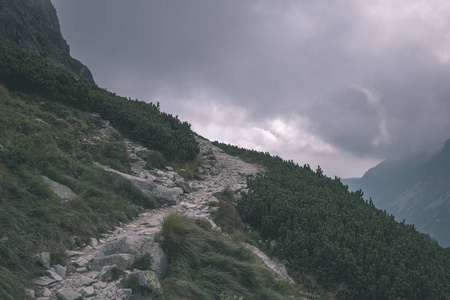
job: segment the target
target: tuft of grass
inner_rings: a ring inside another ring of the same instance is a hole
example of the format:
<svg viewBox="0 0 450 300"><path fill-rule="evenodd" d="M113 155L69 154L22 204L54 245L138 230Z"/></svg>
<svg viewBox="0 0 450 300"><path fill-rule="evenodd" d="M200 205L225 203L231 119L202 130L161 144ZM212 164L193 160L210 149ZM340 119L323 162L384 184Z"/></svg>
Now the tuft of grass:
<svg viewBox="0 0 450 300"><path fill-rule="evenodd" d="M163 292L159 299L220 299L227 295L242 297L246 299L294 299L300 295L296 287L284 282L276 281L272 275L264 266L257 262L252 253L241 245L231 242L218 233L204 228L203 224L178 213L174 213L165 217L159 237L162 245L169 257L168 273L162 284Z"/></svg>
<svg viewBox="0 0 450 300"><path fill-rule="evenodd" d="M153 259L150 253L145 253L135 258L135 259L132 264L131 269L146 270L150 270L152 269Z"/></svg>
<svg viewBox="0 0 450 300"><path fill-rule="evenodd" d="M125 275L125 272L121 269L117 267L112 267L111 270L111 281L113 281L117 280Z"/></svg>
<svg viewBox="0 0 450 300"><path fill-rule="evenodd" d="M219 226L226 232L230 232L231 233L237 230L242 230L243 228L242 222L238 213L236 209L234 193L230 189L226 189L222 195L218 196L219 202L218 206L218 210L211 214L215 223Z"/></svg>
<svg viewBox="0 0 450 300"><path fill-rule="evenodd" d="M167 161L161 152L154 150L150 151L149 152L145 168L148 169L154 169L152 168L163 169L166 165L167 167Z"/></svg>
<svg viewBox="0 0 450 300"><path fill-rule="evenodd" d="M202 180L204 179L203 175L199 173L199 168L201 165L203 158L201 154L198 154L194 160L188 162L182 163L175 163L169 164L186 180Z"/></svg>

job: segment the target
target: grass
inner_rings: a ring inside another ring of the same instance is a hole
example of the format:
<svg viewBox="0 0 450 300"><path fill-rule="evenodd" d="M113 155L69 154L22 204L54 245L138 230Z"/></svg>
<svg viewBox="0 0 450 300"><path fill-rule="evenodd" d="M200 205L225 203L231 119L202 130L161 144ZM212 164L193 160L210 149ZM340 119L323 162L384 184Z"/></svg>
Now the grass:
<svg viewBox="0 0 450 300"><path fill-rule="evenodd" d="M217 197L219 201L217 210L211 214L215 223L220 226L222 230L228 233L232 233L236 231L242 231L243 227L242 222L236 209L234 193L230 189L226 189L223 194Z"/></svg>
<svg viewBox="0 0 450 300"><path fill-rule="evenodd" d="M136 258L133 262L131 269L146 270L150 270L152 269L153 259L150 253L144 253Z"/></svg>
<svg viewBox="0 0 450 300"><path fill-rule="evenodd" d="M20 95L20 100L0 85L0 259L0 299L22 299L22 286L31 286L31 279L42 274L42 268L35 265L31 258L33 254L46 251L52 253L53 263L64 261L63 249L73 247L71 240L75 235L80 245L86 243L90 237L94 237L113 228L121 222L128 222L141 211L141 207L149 208L154 207L154 201L135 190L130 183L116 186L104 170L92 163L96 160L108 163L115 162L117 167L126 170L130 167L128 157L123 147L118 141L102 139L98 146L99 151L84 148L82 141L92 135L95 128L90 115L66 106L48 101L36 96ZM65 203L52 193L49 185L43 180L42 175L68 187L77 194L75 199Z"/></svg>
<svg viewBox="0 0 450 300"><path fill-rule="evenodd" d="M194 180L192 179L200 180L204 179L203 175L199 173L198 169L201 166L202 158L201 154L198 154L194 160L188 162L182 163L171 163L170 166L174 168L185 180Z"/></svg>
<svg viewBox="0 0 450 300"><path fill-rule="evenodd" d="M161 232L158 238L169 257L169 264L168 273L162 284L163 294L157 299L234 299L226 297L234 297L248 299L298 299L300 293L296 287L284 282L275 280L272 275L264 266L257 262L252 253L240 244L236 244L216 232L212 231L209 225L206 221L191 219L181 214L174 213L169 215L164 219Z"/></svg>

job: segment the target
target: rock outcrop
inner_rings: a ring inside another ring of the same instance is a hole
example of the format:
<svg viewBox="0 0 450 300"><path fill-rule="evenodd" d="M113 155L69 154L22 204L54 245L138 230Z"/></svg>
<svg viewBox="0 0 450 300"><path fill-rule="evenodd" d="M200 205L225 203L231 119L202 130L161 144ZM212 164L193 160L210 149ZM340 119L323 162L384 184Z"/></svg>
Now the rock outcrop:
<svg viewBox="0 0 450 300"><path fill-rule="evenodd" d="M70 71L78 78L90 84L95 84L93 77L89 69L79 61L70 56L70 48L61 33L56 11L50 0L0 0L0 36L19 45L26 50L36 53L49 60L49 62L63 69Z"/></svg>
<svg viewBox="0 0 450 300"><path fill-rule="evenodd" d="M60 198L62 202L66 202L72 200L76 197L76 194L68 187L57 182L52 180L45 176L42 176L43 180L49 184L52 191L56 196Z"/></svg>

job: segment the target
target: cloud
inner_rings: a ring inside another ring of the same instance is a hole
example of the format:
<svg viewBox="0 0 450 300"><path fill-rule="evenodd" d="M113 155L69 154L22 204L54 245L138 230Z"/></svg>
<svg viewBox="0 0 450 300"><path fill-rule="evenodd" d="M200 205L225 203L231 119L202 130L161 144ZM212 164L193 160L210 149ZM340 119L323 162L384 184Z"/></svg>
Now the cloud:
<svg viewBox="0 0 450 300"><path fill-rule="evenodd" d="M450 18L450 3L438 0L317 1L213 0L174 1L166 0L139 0L125 3L119 0L75 1L52 0L58 11L64 35L68 40L74 55L90 66L99 85L126 96L154 102L160 101L163 109L192 123L194 129L207 137L277 154L287 159L296 158L300 164L309 159L339 175L354 172L361 174L368 165L385 158L438 149L450 135L450 67Z"/></svg>

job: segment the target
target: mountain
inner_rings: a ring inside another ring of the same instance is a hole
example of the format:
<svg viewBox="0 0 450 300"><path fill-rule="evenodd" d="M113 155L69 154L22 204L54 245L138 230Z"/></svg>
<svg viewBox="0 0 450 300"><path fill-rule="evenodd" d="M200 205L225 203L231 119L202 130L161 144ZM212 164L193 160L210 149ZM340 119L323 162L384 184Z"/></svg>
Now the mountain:
<svg viewBox="0 0 450 300"><path fill-rule="evenodd" d="M70 71L86 83L95 84L93 77L89 69L79 61L70 56L70 50L69 46L61 34L59 23L55 9L49 0L0 0L0 36L15 43L24 49L38 54L43 57L47 58L49 62L60 68Z"/></svg>
<svg viewBox="0 0 450 300"><path fill-rule="evenodd" d="M0 36L0 298L5 300L30 298L63 299L216 299L450 299L450 251L430 242L412 226L394 221L394 217L378 209L359 192L352 192L337 178L328 178L321 172L269 154L218 143L214 146L195 135L188 123L160 110L160 105L121 97L76 77L66 69L49 62L49 57L57 56L57 49L43 57L36 51L31 52ZM432 170L444 177L447 169L443 164L447 150L442 155L423 159ZM28 6L28 10L49 1L9 3L8 9ZM35 31L28 19L18 14L24 36ZM421 162L405 169L409 176L405 184L414 179L415 170L427 170ZM294 284L278 280L265 268L268 264L280 276L293 279ZM279 259L279 263L268 259L263 252ZM164 214L173 209L186 214ZM167 263L165 276L161 273L163 261ZM6 2L2 2L1 11L5 12ZM47 36L45 31L34 35Z"/></svg>
<svg viewBox="0 0 450 300"><path fill-rule="evenodd" d="M425 233L438 240L439 244L445 247L450 247L450 192L450 139L445 142L444 146L436 155L417 155L413 157L389 161L384 161L367 171L361 179L344 179L343 183L347 184L352 191L360 189L364 192L365 198L372 199L376 207L394 215L397 220L412 224L421 232Z"/></svg>

